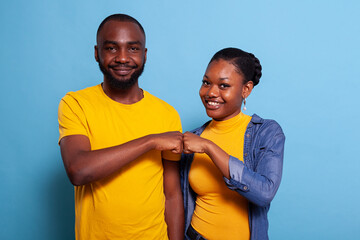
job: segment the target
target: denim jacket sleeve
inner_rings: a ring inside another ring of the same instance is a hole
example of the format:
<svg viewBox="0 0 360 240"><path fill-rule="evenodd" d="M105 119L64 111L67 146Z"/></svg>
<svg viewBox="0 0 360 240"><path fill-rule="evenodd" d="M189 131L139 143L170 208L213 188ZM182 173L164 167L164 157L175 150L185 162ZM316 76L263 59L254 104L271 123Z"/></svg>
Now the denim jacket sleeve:
<svg viewBox="0 0 360 240"><path fill-rule="evenodd" d="M230 189L234 190L246 198L252 203L261 207L264 207L270 204L276 193L280 184L282 173L284 147L285 137L280 126L275 121L271 121L263 124L260 128L252 132L252 136L249 134L252 140L248 149L244 149L244 157L245 163L230 155L229 163L230 179L224 178L225 182Z"/></svg>

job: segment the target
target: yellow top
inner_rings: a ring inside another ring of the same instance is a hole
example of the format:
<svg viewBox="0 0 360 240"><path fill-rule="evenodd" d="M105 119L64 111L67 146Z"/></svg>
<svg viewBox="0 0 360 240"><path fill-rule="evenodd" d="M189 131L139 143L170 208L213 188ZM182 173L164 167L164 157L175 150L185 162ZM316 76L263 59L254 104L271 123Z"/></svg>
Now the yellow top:
<svg viewBox="0 0 360 240"><path fill-rule="evenodd" d="M191 224L196 231L209 240L216 239L226 240L227 239L250 239L250 235L248 209L248 201L238 193L229 189L224 182L222 173L220 171L212 161L206 154L195 154L194 159L189 174L189 180L191 187L197 194L196 205ZM212 141L229 154L243 161L243 153L244 137L247 126L251 119L250 116L241 113L230 119L223 121L217 121L213 120L205 129L201 136Z"/></svg>
<svg viewBox="0 0 360 240"><path fill-rule="evenodd" d="M114 174L104 179L85 185L75 187L75 228L77 240L120 239L167 239L167 228L164 218L164 212L165 200L163 190L163 171L162 158L169 160L179 160L180 156L169 152L163 153L154 150L145 154L122 168ZM181 124L179 116L175 109L168 104L145 91L143 99L136 103L128 105L119 103L109 98L103 91L101 84L80 91L68 93L60 102L58 115L60 135L60 139L69 135L84 135L89 138L92 150L100 149L118 145L149 134L171 131L181 131Z"/></svg>

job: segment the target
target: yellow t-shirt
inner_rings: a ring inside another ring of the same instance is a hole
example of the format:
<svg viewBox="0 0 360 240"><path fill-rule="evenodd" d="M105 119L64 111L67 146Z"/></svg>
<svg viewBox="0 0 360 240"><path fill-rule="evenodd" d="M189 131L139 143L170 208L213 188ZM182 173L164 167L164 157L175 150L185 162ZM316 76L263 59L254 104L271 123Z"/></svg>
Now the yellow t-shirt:
<svg viewBox="0 0 360 240"><path fill-rule="evenodd" d="M120 239L167 239L167 228L164 217L165 200L163 190L163 171L162 158L169 160L179 160L181 156L167 152L163 152L152 150L122 168L114 174L104 179L85 185L75 187L75 215L76 219L75 230L77 240ZM92 150L100 149L122 144L131 140L150 134L171 131L181 131L181 124L179 116L175 109L165 102L145 91L143 100L129 105L119 103L109 98L103 91L101 84L80 91L68 93L60 102L58 115L60 135L60 139L69 135L84 135L89 138Z"/></svg>
<svg viewBox="0 0 360 240"><path fill-rule="evenodd" d="M221 172L206 154L195 154L194 158L189 174L189 180L191 187L197 194L196 205L191 224L195 230L207 239L211 240L216 239L222 240L231 239L250 239L250 235L248 209L248 201L243 197L234 191L230 190L225 183ZM247 126L251 119L250 116L241 113L230 119L223 121L217 121L213 120L205 129L201 136L212 141L229 154L243 161L243 154L244 136Z"/></svg>

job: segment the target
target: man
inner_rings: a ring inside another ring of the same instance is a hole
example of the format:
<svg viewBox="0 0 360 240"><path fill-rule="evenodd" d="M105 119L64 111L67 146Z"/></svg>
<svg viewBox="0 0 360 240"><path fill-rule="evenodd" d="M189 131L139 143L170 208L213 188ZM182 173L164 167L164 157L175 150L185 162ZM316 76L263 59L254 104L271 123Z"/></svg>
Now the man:
<svg viewBox="0 0 360 240"><path fill-rule="evenodd" d="M183 239L183 206L179 180L178 163L182 149L182 138L180 118L175 110L168 104L140 88L138 84L138 79L142 72L146 61L145 34L139 22L130 16L122 14L108 16L100 25L97 32L97 44L95 48L95 58L104 76L102 84L67 94L60 102L59 109L60 148L65 168L70 180L75 186L75 231L77 240L108 239Z"/></svg>

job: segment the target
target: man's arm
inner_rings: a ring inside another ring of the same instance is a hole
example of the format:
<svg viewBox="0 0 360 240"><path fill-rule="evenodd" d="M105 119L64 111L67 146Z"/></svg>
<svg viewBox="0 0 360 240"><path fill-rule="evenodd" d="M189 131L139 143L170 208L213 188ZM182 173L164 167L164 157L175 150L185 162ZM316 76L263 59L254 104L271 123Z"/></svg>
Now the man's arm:
<svg viewBox="0 0 360 240"><path fill-rule="evenodd" d="M164 183L165 205L165 220L167 224L168 228L168 236L170 240L184 240L184 215L183 200L180 185L179 162L164 160L163 158L164 174Z"/></svg>
<svg viewBox="0 0 360 240"><path fill-rule="evenodd" d="M64 165L69 178L73 185L84 185L101 179L110 175L137 158L143 154L153 149L162 151L166 150L170 150L175 153L182 153L182 133L178 132L168 132L166 133L148 135L125 143L117 146L92 151L89 139L83 135L75 135L67 136L61 139L60 144L61 152Z"/></svg>

